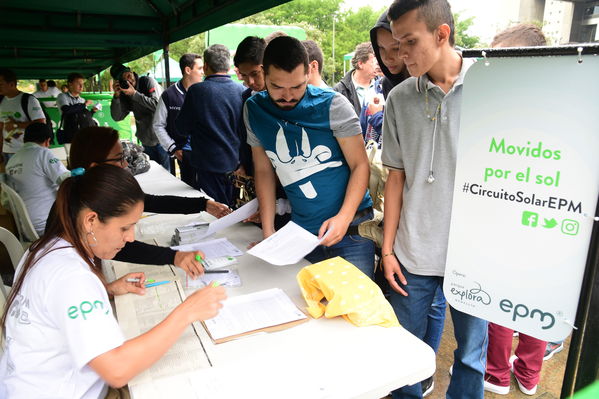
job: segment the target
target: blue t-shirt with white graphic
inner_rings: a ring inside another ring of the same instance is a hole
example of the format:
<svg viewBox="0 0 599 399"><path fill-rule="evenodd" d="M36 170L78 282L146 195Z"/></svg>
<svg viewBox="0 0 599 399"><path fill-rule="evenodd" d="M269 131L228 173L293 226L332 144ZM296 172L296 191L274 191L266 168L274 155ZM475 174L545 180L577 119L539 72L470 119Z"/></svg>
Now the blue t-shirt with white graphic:
<svg viewBox="0 0 599 399"><path fill-rule="evenodd" d="M345 197L350 171L336 137L345 137L361 134L359 121L353 109L344 97L333 91L321 89L308 85L305 95L292 110L283 110L274 104L266 91L255 94L246 103L245 117L248 130L248 143L253 146L262 146L272 163L278 177L286 192L292 206L292 220L305 229L316 234L324 221L334 216L339 212ZM368 190L357 210L361 210L373 205Z"/></svg>

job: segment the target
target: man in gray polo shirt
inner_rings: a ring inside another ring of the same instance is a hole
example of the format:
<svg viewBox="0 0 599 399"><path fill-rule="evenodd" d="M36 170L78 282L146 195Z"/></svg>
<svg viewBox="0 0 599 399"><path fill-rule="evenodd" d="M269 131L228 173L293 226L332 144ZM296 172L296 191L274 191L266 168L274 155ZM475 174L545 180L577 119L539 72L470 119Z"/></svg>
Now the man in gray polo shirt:
<svg viewBox="0 0 599 399"><path fill-rule="evenodd" d="M385 274L392 288L390 301L402 326L422 340L426 331L427 316L437 288L442 284L445 269L455 170L463 78L472 61L464 60L453 48L453 18L447 0L430 0L426 1L396 0L388 11L393 36L399 43L399 54L412 76L393 89L387 99L383 129L383 151L382 160L390 172L385 188L384 238L382 252ZM483 379L486 363L487 325L485 321L450 308L458 347L455 353L452 377L446 398L483 398ZM422 398L420 383L393 391L393 398Z"/></svg>

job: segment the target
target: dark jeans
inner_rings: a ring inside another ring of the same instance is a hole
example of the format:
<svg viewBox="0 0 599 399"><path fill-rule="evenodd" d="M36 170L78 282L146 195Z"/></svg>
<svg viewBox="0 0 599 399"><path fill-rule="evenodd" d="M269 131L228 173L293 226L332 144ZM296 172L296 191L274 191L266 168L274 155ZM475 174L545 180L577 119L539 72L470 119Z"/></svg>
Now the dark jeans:
<svg viewBox="0 0 599 399"><path fill-rule="evenodd" d="M226 173L216 173L195 169L196 175L196 189L203 191L215 201L220 202L229 206L233 206L234 204L233 195L234 187Z"/></svg>
<svg viewBox="0 0 599 399"><path fill-rule="evenodd" d="M191 160L191 150L183 150L183 157L182 161L177 160L180 170L181 176L181 180L191 187L197 187L196 176L196 172L192 165Z"/></svg>
<svg viewBox="0 0 599 399"><path fill-rule="evenodd" d="M168 171L170 172L170 164L169 157L168 153L164 150L160 144L153 146L149 146L143 145L144 151L150 158L162 166Z"/></svg>

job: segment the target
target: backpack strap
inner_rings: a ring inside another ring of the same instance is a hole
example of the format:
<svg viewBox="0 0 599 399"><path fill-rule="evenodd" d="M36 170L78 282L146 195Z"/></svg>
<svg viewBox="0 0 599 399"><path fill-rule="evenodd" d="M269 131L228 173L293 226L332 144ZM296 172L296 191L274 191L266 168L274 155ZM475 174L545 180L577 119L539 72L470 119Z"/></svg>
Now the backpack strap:
<svg viewBox="0 0 599 399"><path fill-rule="evenodd" d="M23 110L25 115L30 122L31 120L30 116L28 112L28 108L29 98L33 96L32 95L28 93L23 93L21 99L21 107Z"/></svg>

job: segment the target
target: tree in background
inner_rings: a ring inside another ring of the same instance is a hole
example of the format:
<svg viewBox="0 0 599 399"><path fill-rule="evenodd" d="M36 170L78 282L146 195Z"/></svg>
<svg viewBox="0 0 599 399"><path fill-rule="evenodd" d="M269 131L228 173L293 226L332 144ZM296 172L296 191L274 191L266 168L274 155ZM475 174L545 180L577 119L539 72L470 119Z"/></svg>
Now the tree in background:
<svg viewBox="0 0 599 399"><path fill-rule="evenodd" d="M343 77L343 56L354 51L357 44L370 40L369 32L384 9L376 10L369 6L362 7L357 10L341 10L342 0L295 0L239 20L234 23L250 24L299 26L305 30L308 38L317 42L323 51L324 57L323 77L331 87ZM463 48L473 48L481 45L479 37L469 35L466 31L473 25L474 17L460 19L460 13L454 13L456 45ZM171 44L169 48L171 58L178 60L182 54L190 52L202 54L205 48L205 33L201 33ZM155 61L152 54L131 62L129 66L138 73L142 73L152 68ZM108 82L110 78L108 71L103 71L102 76L102 90L108 90ZM333 17L335 21L335 60L333 60Z"/></svg>

